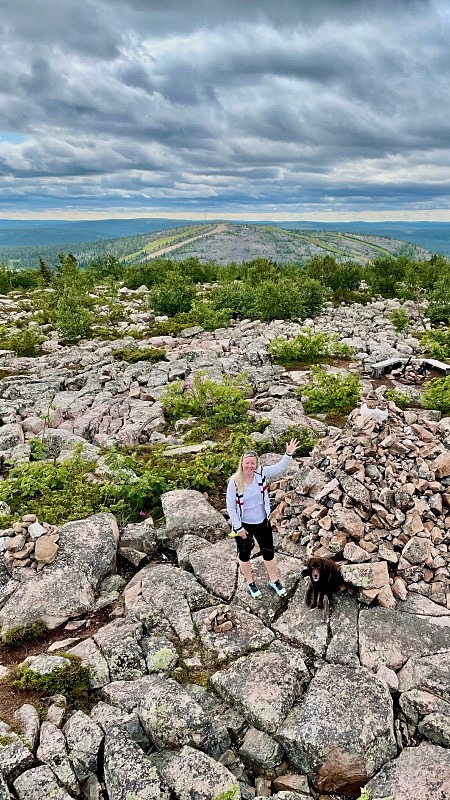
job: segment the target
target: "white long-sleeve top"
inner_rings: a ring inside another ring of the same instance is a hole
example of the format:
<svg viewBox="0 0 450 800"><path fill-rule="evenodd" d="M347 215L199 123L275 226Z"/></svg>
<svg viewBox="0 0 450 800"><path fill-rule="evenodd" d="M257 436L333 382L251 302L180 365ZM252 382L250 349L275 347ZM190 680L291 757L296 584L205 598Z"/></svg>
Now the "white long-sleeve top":
<svg viewBox="0 0 450 800"><path fill-rule="evenodd" d="M270 514L270 503L268 494L266 481L281 477L288 467L291 462L292 456L285 452L283 457L274 465L262 467L255 471L255 477L259 485L261 494L261 522L265 517L269 518ZM245 511L245 505L244 494L239 494L234 480L231 478L227 484L226 501L227 511L234 531L241 529Z"/></svg>

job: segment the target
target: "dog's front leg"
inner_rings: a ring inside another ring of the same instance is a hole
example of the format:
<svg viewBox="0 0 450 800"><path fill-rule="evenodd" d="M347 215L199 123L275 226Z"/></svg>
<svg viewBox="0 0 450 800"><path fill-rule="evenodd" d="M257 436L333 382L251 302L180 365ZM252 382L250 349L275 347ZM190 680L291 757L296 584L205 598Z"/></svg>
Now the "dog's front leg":
<svg viewBox="0 0 450 800"><path fill-rule="evenodd" d="M317 606L319 609L323 609L324 605L324 595L323 591L320 591L318 597L318 601Z"/></svg>
<svg viewBox="0 0 450 800"><path fill-rule="evenodd" d="M311 580L310 582L307 590L305 599L306 605L310 606L312 598L313 590L313 584Z"/></svg>
<svg viewBox="0 0 450 800"><path fill-rule="evenodd" d="M313 586L313 602L312 600L311 608L315 608L317 605L318 592L318 588L316 583L314 583Z"/></svg>

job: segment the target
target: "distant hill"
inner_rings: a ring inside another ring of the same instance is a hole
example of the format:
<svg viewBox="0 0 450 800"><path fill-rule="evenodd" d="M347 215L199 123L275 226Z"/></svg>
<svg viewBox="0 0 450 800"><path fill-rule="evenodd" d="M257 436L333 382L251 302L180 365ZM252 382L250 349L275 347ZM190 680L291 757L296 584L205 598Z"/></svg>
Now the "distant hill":
<svg viewBox="0 0 450 800"><path fill-rule="evenodd" d="M430 258L434 250L377 232L371 235L361 231L316 228L298 227L299 223L288 224L192 223L185 225L167 225L158 220L103 220L83 224L83 228L71 228L80 223L34 224L30 226L0 224L0 242L13 235L19 237L21 232L27 239L37 238L26 246L0 244L0 261L11 267L37 266L41 257L51 266L57 262L59 252L73 252L82 267L100 255L111 254L128 263L139 263L155 256L166 254L175 260L195 256L203 260L213 260L219 263L240 262L260 256L282 263L301 263L316 255L330 254L338 261L354 260L363 264L380 255L406 255L417 260ZM131 235L102 238L110 231L128 230L134 226L137 230L145 222L148 231ZM92 236L94 228L98 238L88 241L65 241L65 236L73 230L79 237L90 231ZM46 237L59 235L56 243L46 243Z"/></svg>

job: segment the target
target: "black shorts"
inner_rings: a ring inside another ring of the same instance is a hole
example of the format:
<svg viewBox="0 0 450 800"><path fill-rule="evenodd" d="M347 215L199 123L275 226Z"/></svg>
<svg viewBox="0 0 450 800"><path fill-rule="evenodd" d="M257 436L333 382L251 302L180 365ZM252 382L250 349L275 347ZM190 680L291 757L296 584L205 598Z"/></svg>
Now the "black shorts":
<svg viewBox="0 0 450 800"><path fill-rule="evenodd" d="M270 522L267 518L262 522L258 524L241 523L247 533L247 537L243 538L239 536L236 539L238 557L241 562L248 562L250 559L251 552L254 547L254 540L256 539L261 551L264 560L269 561L273 560L274 556L273 536Z"/></svg>

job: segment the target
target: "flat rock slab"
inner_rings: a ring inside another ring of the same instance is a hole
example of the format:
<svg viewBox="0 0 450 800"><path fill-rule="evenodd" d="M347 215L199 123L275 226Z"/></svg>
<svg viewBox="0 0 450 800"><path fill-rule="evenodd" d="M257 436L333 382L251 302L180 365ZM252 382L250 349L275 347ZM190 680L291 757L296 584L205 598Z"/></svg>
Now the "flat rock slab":
<svg viewBox="0 0 450 800"><path fill-rule="evenodd" d="M396 671L400 669L409 658L450 650L450 617L425 617L393 610L375 607L361 610L359 617L359 636L361 664L374 671L384 665Z"/></svg>
<svg viewBox="0 0 450 800"><path fill-rule="evenodd" d="M205 754L186 745L182 750L169 761L162 770L162 777L169 786L178 800L236 800L240 800L241 794L238 781L235 777L225 766L209 757Z"/></svg>
<svg viewBox="0 0 450 800"><path fill-rule="evenodd" d="M201 643L205 662L212 664L220 664L239 657L253 651L258 650L267 645L274 639L274 633L252 614L236 606L222 606L224 612L233 611L237 618L239 626L222 633L215 633L207 629L206 622L210 613L210 609L204 609L194 613L193 617Z"/></svg>
<svg viewBox="0 0 450 800"><path fill-rule="evenodd" d="M277 732L276 738L282 744L295 767L309 776L321 791L353 794L384 764L397 754L397 746L395 737L392 700L387 688L379 679L364 668L327 664L319 670L311 682L301 705L293 709Z"/></svg>
<svg viewBox="0 0 450 800"><path fill-rule="evenodd" d="M302 689L309 681L309 673L300 655L291 647L275 641L268 650L241 658L224 671L216 672L211 678L212 686L227 702L236 706L248 722L266 733L274 733L284 719L294 703L302 695Z"/></svg>
<svg viewBox="0 0 450 800"><path fill-rule="evenodd" d="M200 492L193 490L182 489L166 492L160 497L166 524L165 526L167 535L171 540L179 538L185 534L194 534L202 536L211 541L222 539L225 534L229 532L229 527L223 515L211 506Z"/></svg>
<svg viewBox="0 0 450 800"><path fill-rule="evenodd" d="M306 654L311 654L324 658L327 649L328 637L328 618L327 609L310 609L305 602L305 594L308 581L303 580L296 590L286 610L273 625L273 630L280 634L283 638L293 645L299 647Z"/></svg>
<svg viewBox="0 0 450 800"><path fill-rule="evenodd" d="M195 576L206 588L210 592L228 602L235 593L238 567L236 556L236 544L231 539L227 538L214 544L191 551L189 555L189 562Z"/></svg>
<svg viewBox="0 0 450 800"><path fill-rule="evenodd" d="M403 601L398 603L397 609L404 612L424 616L429 616L450 617L448 608L434 602L428 598L420 594L412 592L409 592L407 598Z"/></svg>
<svg viewBox="0 0 450 800"><path fill-rule="evenodd" d="M251 558L252 571L254 579L262 593L262 598L258 600L252 599L248 591L247 584L239 571L236 592L232 602L242 607L248 607L266 624L270 624L281 609L285 607L299 580L303 565L301 561L288 555L277 553L276 560L280 580L287 590L287 596L279 597L276 592L268 587L268 577L262 557ZM260 549L256 546L253 552L257 553Z"/></svg>
<svg viewBox="0 0 450 800"><path fill-rule="evenodd" d="M157 771L143 751L123 730L113 729L105 736L104 755L104 780L109 800L169 800L169 792L163 788Z"/></svg>
<svg viewBox="0 0 450 800"><path fill-rule="evenodd" d="M408 659L408 661L400 671L398 676L399 680L399 689L400 693L409 692L414 689L419 689L430 693L450 703L450 650L433 655Z"/></svg>
<svg viewBox="0 0 450 800"><path fill-rule="evenodd" d="M371 800L386 800L386 798L395 798L395 800L444 800L450 800L450 750L434 745L422 745L414 748L405 748L400 754L398 758L382 767L379 772L365 787L370 794Z"/></svg>

